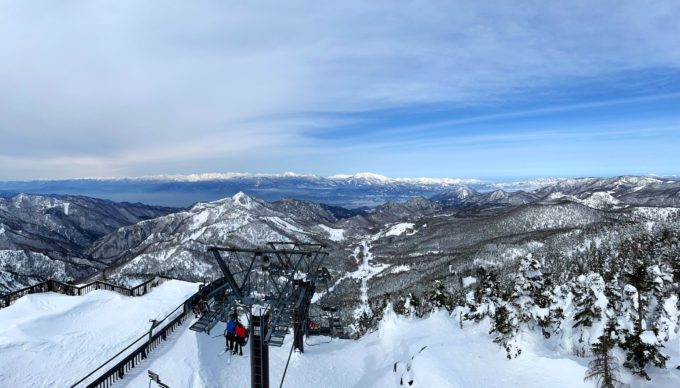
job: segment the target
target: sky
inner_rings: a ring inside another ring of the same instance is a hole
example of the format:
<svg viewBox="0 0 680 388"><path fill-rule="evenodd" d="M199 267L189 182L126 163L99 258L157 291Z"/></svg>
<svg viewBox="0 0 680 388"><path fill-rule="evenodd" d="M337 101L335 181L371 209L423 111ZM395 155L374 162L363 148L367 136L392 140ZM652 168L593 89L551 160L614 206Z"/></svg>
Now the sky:
<svg viewBox="0 0 680 388"><path fill-rule="evenodd" d="M369 171L393 177L440 177L498 179L680 173L680 2L676 1L353 1L280 2L84 0L80 1L0 0L0 180L115 177L216 172L280 173L290 171L323 175Z"/></svg>

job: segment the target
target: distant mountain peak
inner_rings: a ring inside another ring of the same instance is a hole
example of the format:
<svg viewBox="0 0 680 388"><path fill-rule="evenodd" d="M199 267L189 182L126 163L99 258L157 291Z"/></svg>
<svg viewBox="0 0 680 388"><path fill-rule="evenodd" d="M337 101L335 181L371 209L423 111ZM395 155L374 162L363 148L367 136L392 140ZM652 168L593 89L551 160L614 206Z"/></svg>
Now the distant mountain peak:
<svg viewBox="0 0 680 388"><path fill-rule="evenodd" d="M379 174L368 172L360 172L362 173L350 174L339 174L327 177L327 179L332 180L362 180L371 181L388 182L392 180L385 176Z"/></svg>
<svg viewBox="0 0 680 388"><path fill-rule="evenodd" d="M253 205L253 201L252 200L248 195L241 191L233 196L232 197L233 203L235 206L239 206L243 207L247 209L252 209Z"/></svg>
<svg viewBox="0 0 680 388"><path fill-rule="evenodd" d="M466 186L459 186L455 191L456 194L459 199L464 199L476 194L476 191L473 190Z"/></svg>
<svg viewBox="0 0 680 388"><path fill-rule="evenodd" d="M498 201L507 199L509 196L508 192L505 191L501 189L500 189L493 191L488 194L488 200L491 201Z"/></svg>

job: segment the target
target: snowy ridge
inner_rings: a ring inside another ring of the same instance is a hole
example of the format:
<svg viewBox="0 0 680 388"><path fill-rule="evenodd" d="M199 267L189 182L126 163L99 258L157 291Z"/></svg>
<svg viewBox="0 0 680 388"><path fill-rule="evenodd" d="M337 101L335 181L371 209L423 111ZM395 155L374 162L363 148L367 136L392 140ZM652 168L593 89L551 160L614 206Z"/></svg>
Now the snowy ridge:
<svg viewBox="0 0 680 388"><path fill-rule="evenodd" d="M587 206L598 209L601 209L622 204L622 202L607 192L597 192L590 195L580 202Z"/></svg>
<svg viewBox="0 0 680 388"><path fill-rule="evenodd" d="M185 211L168 215L120 229L95 243L91 249L92 256L103 260L117 262L115 271L110 270L117 279L138 274L166 273L176 277L197 281L213 275L218 270L214 261L208 254L198 255L195 252L206 252L207 247L213 245L237 245L249 247L261 246L270 241L298 241L302 242L323 241L342 241L345 231L320 223L313 213L310 220L299 211L294 218L278 211L276 206L253 198L241 192L232 196L214 202L200 203Z"/></svg>

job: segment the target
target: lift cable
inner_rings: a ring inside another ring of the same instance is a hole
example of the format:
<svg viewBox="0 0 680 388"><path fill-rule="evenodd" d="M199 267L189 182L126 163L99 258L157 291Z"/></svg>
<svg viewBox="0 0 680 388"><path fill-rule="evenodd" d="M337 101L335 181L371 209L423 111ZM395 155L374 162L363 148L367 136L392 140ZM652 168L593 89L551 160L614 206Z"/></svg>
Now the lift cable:
<svg viewBox="0 0 680 388"><path fill-rule="evenodd" d="M286 365L282 377L279 388L282 388L283 384L287 371L292 354L295 346L295 342L293 341Z"/></svg>

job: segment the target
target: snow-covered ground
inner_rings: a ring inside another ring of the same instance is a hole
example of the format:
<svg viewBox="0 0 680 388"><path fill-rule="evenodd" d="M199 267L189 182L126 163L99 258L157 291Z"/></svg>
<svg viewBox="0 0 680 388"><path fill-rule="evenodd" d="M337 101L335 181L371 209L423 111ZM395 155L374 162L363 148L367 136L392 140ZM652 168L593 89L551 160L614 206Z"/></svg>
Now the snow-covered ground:
<svg viewBox="0 0 680 388"><path fill-rule="evenodd" d="M379 264L375 265L371 263L373 256L370 250L370 243L363 241L360 249L363 259L361 264L355 272L348 274L348 276L361 279L360 294L360 304L358 308L355 312L355 317L359 317L363 313L368 313L370 312L368 296L368 284L369 280L377 275L390 265L384 264ZM359 255L355 251L355 256Z"/></svg>
<svg viewBox="0 0 680 388"><path fill-rule="evenodd" d="M196 284L173 280L160 285L142 297L129 297L113 292L100 290L91 292L83 296L70 296L54 293L34 294L25 296L9 307L0 310L0 387L67 387L89 373L102 363L148 331L150 319L161 319L198 290Z"/></svg>
<svg viewBox="0 0 680 388"><path fill-rule="evenodd" d="M327 234L329 239L336 242L343 241L345 238L344 233L345 235L345 230L343 229L339 229L331 228L325 225L321 224L317 226Z"/></svg>
<svg viewBox="0 0 680 388"><path fill-rule="evenodd" d="M473 324L467 322L462 330L456 317L441 310L424 319L410 319L397 316L389 308L377 331L356 340L334 340L324 343L329 338L313 337L308 339L305 354L293 353L283 387L399 387L402 376L405 387L412 378L414 387L575 387L595 387L592 383L582 381L589 359L568 355L541 338L526 333L521 337L522 355L509 361L504 351L490 340L487 323ZM149 318L159 317L195 291L195 284L169 281L142 298L131 298L104 291L96 291L82 297L71 297L54 294L29 295L0 313L0 387L60 387L69 385L131 340L146 331ZM160 375L162 381L172 387L250 387L250 362L248 345L243 356L220 355L225 347L224 338L195 332L185 323L145 360L117 383L114 387L148 387L147 371L152 370ZM680 353L677 337L664 351L672 357L667 371L650 368L652 381L648 383L626 374L622 377L634 388L650 387L677 388L680 384L680 370L673 369L677 364ZM291 333L281 348L270 348L270 385L279 386L292 342ZM218 336L224 327L221 323L212 333Z"/></svg>
<svg viewBox="0 0 680 388"><path fill-rule="evenodd" d="M381 322L379 330L358 340L335 340L315 346L306 346L304 354L293 353L283 387L398 387L403 375L405 387L409 379L413 379L413 387L543 387L560 388L594 387L594 383L582 381L589 359L565 355L549 348L547 341L529 336L523 339L523 353L518 359L508 360L504 351L491 341L488 335L488 325L482 324L467 326L461 330L457 320L444 312L439 312L426 319L409 319L389 314ZM224 350L224 339L193 332L184 327L137 369L118 384L119 387L139 387L148 385L147 369L159 373L162 381L172 387L250 387L250 369L249 348L244 349L244 356L218 355ZM623 377L633 387L680 387L680 371L670 368L666 371L653 370L651 374L653 380L648 383L628 375ZM281 348L270 348L270 386L279 386L292 341L290 334ZM677 361L678 351L677 345L672 349L666 349ZM308 343L320 343L323 338L310 338Z"/></svg>
<svg viewBox="0 0 680 388"><path fill-rule="evenodd" d="M408 232L408 235L412 235L416 232L414 229L415 223L399 223L394 225L385 232L383 236L398 236Z"/></svg>

